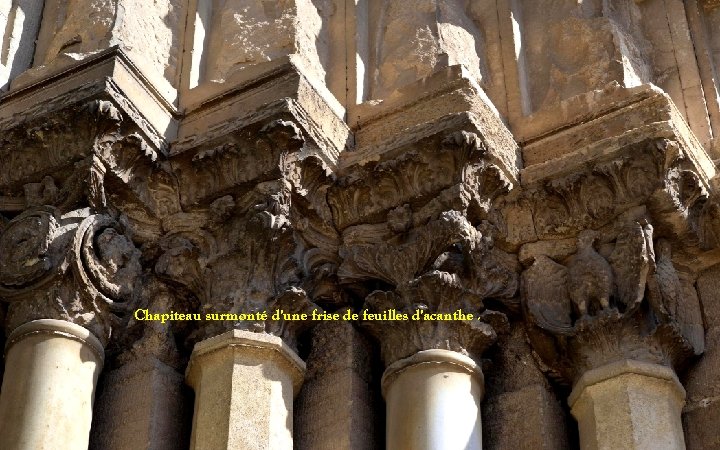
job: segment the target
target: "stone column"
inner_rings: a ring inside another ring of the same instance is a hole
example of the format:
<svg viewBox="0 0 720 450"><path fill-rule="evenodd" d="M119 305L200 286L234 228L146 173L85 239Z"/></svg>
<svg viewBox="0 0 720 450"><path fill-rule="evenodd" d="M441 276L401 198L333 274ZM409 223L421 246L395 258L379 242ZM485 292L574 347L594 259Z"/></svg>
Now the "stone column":
<svg viewBox="0 0 720 450"><path fill-rule="evenodd" d="M10 334L7 345L6 368L0 396L0 448L8 450L33 449L57 449L76 450L87 449L92 418L92 407L97 379L104 361L104 351L101 342L85 328L63 320L45 319L29 322L17 328Z"/></svg>
<svg viewBox="0 0 720 450"><path fill-rule="evenodd" d="M104 349L112 334L112 325L120 319L113 315L133 308L135 287L140 268L140 254L118 224L107 215L85 215L86 209L65 214L52 207L39 207L26 210L11 221L0 236L0 299L9 303L5 323L8 330L12 330L8 338L5 371L0 399L0 447L4 450L30 450L43 449L84 450L88 448L93 402L97 379L103 365Z"/></svg>
<svg viewBox="0 0 720 450"><path fill-rule="evenodd" d="M421 276L394 292L375 291L366 298L364 317L368 314L380 315L383 320L369 320L361 324L380 341L381 351L386 368L382 381L382 389L386 404L386 449L391 450L482 450L482 432L480 405L484 392L484 376L476 360L496 339L495 328L484 320L493 315L495 325L502 326L507 323L504 315L487 311L480 312L473 310L471 318L452 320L432 320L433 316L461 310L463 302L473 297L472 293L462 286L454 276L447 273L433 272Z"/></svg>
<svg viewBox="0 0 720 450"><path fill-rule="evenodd" d="M568 400L572 413L579 425L580 443L583 450L627 449L640 450L672 450L685 449L681 415L685 400L685 391L672 369L656 364L632 360L626 360L609 364L586 372L576 383Z"/></svg>
<svg viewBox="0 0 720 450"><path fill-rule="evenodd" d="M383 395L387 404L387 448L391 450L407 449L420 450L455 449L478 450L482 449L482 433L480 405L484 392L484 378L480 367L470 358L454 351L434 349L425 350L391 364L385 371L382 381Z"/></svg>
<svg viewBox="0 0 720 450"><path fill-rule="evenodd" d="M653 242L653 228L647 220L618 222L613 252L607 260L594 248L596 236L593 230L579 232L576 252L567 261L567 268L547 256L536 256L532 266L523 273L523 298L526 315L531 324L527 329L528 337L539 357L574 386L568 402L578 423L582 450L626 449L631 450L685 450L681 416L686 394L675 373L689 358L703 352L704 342L701 313L692 277L676 270L673 263L671 243L663 238ZM603 290L590 290L586 286L600 286ZM613 282L619 287L617 293L612 292Z"/></svg>
<svg viewBox="0 0 720 450"><path fill-rule="evenodd" d="M304 378L305 364L289 346L279 337L267 334L238 330L233 330L196 343L187 371L187 382L196 392L191 443L191 449L198 450L240 449L245 450L258 449L289 450L293 449L293 398L298 392Z"/></svg>

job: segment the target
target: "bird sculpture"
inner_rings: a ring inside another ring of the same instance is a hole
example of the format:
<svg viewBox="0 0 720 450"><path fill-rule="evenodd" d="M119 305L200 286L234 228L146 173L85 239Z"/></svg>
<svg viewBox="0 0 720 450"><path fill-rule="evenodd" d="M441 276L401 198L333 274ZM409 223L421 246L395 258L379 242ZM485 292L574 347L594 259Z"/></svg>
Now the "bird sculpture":
<svg viewBox="0 0 720 450"><path fill-rule="evenodd" d="M651 303L658 314L665 319L676 318L681 292L681 288L679 276L672 262L671 246L668 241L662 239L657 242L656 249L655 271L649 292Z"/></svg>
<svg viewBox="0 0 720 450"><path fill-rule="evenodd" d="M596 240L596 233L592 230L585 230L579 233L577 243L577 253L571 257L568 266L568 288L571 299L580 317L586 319L589 314L610 309L610 297L613 285L613 278L611 266L593 247Z"/></svg>

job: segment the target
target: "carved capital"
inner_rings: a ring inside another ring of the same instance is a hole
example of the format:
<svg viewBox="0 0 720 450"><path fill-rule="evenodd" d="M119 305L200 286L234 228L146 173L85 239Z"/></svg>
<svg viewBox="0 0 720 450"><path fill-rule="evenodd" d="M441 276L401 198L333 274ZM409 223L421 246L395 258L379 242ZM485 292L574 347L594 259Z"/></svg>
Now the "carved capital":
<svg viewBox="0 0 720 450"><path fill-rule="evenodd" d="M133 307L138 278L141 272L140 253L117 222L108 216L89 214L87 210L78 210L62 216L56 208L41 207L28 210L11 220L0 237L0 254L5 255L0 264L0 299L9 303L8 322L10 330L31 320L47 318L66 320L86 327L106 344L118 319Z"/></svg>
<svg viewBox="0 0 720 450"><path fill-rule="evenodd" d="M204 200L196 205L187 207L188 212L172 215L162 223L167 232L160 242L162 252L155 266L155 274L198 298L200 314L238 314L237 320L204 321L198 337L202 338L220 334L230 329L239 329L281 336L288 345L295 347L298 336L310 325L312 321L272 321L274 311L292 314L310 313L318 308L314 302L338 303L340 294L334 279L337 266L337 233L330 224L331 213L325 199L325 192L330 181L322 162L312 156L301 160L288 153L294 142L302 143L298 128L292 123L277 121L263 127L261 140L267 148L269 159L275 151L278 159L266 173L252 175L252 184L226 185L222 191L231 193L210 199L200 196ZM267 312L265 320L246 315Z"/></svg>
<svg viewBox="0 0 720 450"><path fill-rule="evenodd" d="M507 328L507 319L503 314L485 309L484 301L488 298L507 299L514 297L518 283L514 258L493 247L487 222L476 229L459 211L446 211L423 226L386 237L384 242L377 242L377 237L369 233L363 237L360 229L351 237L358 242L348 242L340 249L343 262L337 273L343 283L365 286L375 283L380 289L366 294L364 307L369 313L379 315L365 318L362 323L380 342L384 361L387 365L422 350L437 349L453 350L479 359L484 350L495 341L496 333ZM393 221L387 225L400 232L404 214L402 209L393 214ZM460 317L459 313L473 314L473 318Z"/></svg>
<svg viewBox="0 0 720 450"><path fill-rule="evenodd" d="M376 314L382 320L366 320L361 324L380 342L383 361L388 365L423 350L438 349L450 350L479 359L485 350L496 341L495 327L506 327L506 318L502 314L485 310L480 296L464 288L456 275L438 271L432 271L421 276L395 291L374 291L366 298L364 308L371 314ZM459 312L473 315L472 319L462 320L459 316L448 319Z"/></svg>
<svg viewBox="0 0 720 450"><path fill-rule="evenodd" d="M623 359L634 359L679 368L692 356L704 351L704 333L697 295L690 277L679 273L672 260L670 240L654 238L652 226L644 218L621 221L614 228L601 231L585 230L577 235L574 253L567 255L556 253L552 255L537 254L533 256L531 265L523 272L521 294L531 342L544 363L554 372L571 383L588 370Z"/></svg>

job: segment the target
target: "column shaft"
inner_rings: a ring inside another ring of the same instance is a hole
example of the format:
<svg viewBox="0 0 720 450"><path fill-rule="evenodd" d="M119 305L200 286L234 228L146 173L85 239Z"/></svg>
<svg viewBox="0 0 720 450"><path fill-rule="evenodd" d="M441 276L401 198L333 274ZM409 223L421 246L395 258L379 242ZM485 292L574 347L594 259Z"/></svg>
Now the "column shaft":
<svg viewBox="0 0 720 450"><path fill-rule="evenodd" d="M681 418L686 393L671 368L654 364L628 360L607 365L587 372L576 384L569 398L572 413L579 425L581 450L681 450L685 449Z"/></svg>
<svg viewBox="0 0 720 450"><path fill-rule="evenodd" d="M383 391L387 405L387 450L480 450L482 446L482 431L480 409L484 386L483 376L480 367L470 358L455 352L444 350L426 350L390 365L383 376Z"/></svg>
<svg viewBox="0 0 720 450"><path fill-rule="evenodd" d="M66 321L45 319L30 322L19 327L12 332L8 339L5 371L0 398L0 448L7 450L84 450L88 448L89 435L92 419L92 408L96 383L103 364L104 352L101 343L86 329Z"/></svg>
<svg viewBox="0 0 720 450"><path fill-rule="evenodd" d="M305 368L304 362L277 337L264 334L234 330L198 343L194 348L186 379L196 394L191 442L191 450L293 450L293 399L302 382Z"/></svg>

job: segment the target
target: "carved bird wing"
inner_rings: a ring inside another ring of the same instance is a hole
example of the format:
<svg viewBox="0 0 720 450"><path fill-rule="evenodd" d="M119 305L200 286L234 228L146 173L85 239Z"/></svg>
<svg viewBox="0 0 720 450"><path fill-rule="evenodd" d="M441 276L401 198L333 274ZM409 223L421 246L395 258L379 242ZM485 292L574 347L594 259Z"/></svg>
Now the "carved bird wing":
<svg viewBox="0 0 720 450"><path fill-rule="evenodd" d="M651 229L645 230L637 221L624 227L617 236L615 247L609 259L615 280L617 304L623 307L626 314L631 313L639 306L643 299L650 263L649 258L648 237L651 243L652 236L646 236L646 233L651 233Z"/></svg>
<svg viewBox="0 0 720 450"><path fill-rule="evenodd" d="M559 334L571 334L574 330L571 316L572 308L567 286L568 271L566 267L555 262L547 256L542 255L535 258L533 265L523 273L521 281L521 295L526 315L534 324L548 331Z"/></svg>
<svg viewBox="0 0 720 450"><path fill-rule="evenodd" d="M680 290L679 294L682 301L677 308L676 319L679 324L683 336L692 348L695 355L701 354L705 349L705 332L699 298L692 279L680 276Z"/></svg>

